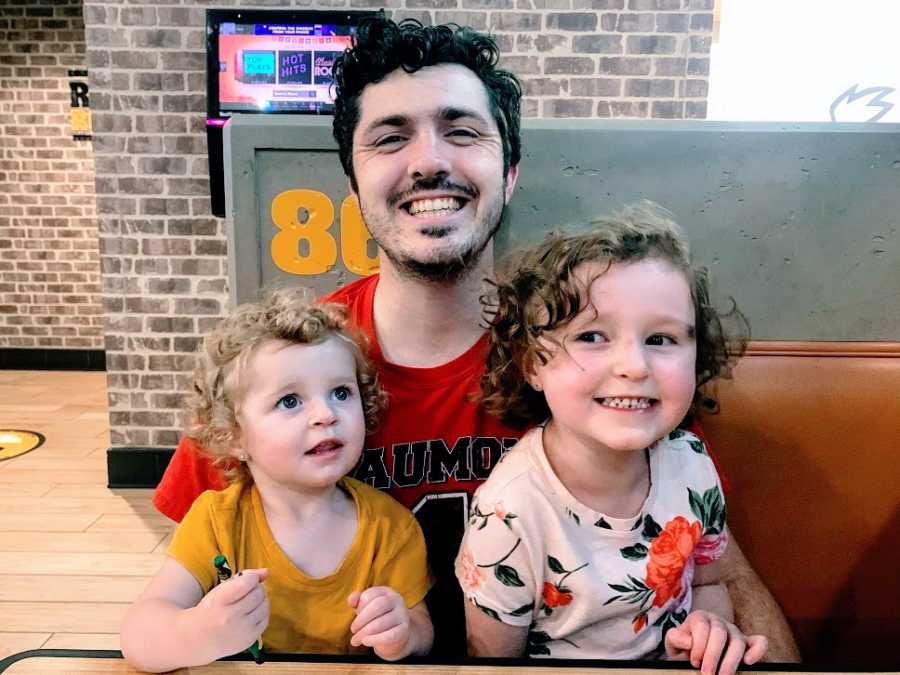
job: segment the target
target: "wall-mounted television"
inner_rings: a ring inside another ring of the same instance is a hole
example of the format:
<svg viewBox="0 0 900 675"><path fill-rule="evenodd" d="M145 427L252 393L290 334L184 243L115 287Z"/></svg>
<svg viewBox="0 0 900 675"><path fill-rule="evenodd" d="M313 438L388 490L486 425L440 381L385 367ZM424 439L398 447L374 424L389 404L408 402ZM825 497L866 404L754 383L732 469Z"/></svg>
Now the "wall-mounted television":
<svg viewBox="0 0 900 675"><path fill-rule="evenodd" d="M225 216L224 177L222 162L222 128L229 117L237 113L264 114L329 114L333 111L332 68L335 57L350 45L359 20L373 12L360 11L272 10L252 9L207 9L207 131L209 151L211 203L213 215Z"/></svg>

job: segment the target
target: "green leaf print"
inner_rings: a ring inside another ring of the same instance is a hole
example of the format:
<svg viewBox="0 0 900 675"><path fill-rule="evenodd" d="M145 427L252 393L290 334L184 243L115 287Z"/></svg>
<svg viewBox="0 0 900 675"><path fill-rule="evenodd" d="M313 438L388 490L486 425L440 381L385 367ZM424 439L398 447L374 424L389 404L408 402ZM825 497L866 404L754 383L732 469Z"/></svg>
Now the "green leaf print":
<svg viewBox="0 0 900 675"><path fill-rule="evenodd" d="M640 543L638 543L632 546L620 548L621 555L626 559L631 560L642 560L648 555L648 548Z"/></svg>
<svg viewBox="0 0 900 675"><path fill-rule="evenodd" d="M689 441L689 445L694 452L700 454L705 454L705 451L703 443L699 441Z"/></svg>
<svg viewBox="0 0 900 675"><path fill-rule="evenodd" d="M529 642L527 646L526 653L529 656L545 655L549 656L551 653L550 649L546 645L538 644L534 644Z"/></svg>
<svg viewBox="0 0 900 675"><path fill-rule="evenodd" d="M566 571L560 561L554 557L548 555L548 565L553 572L560 574L564 573Z"/></svg>
<svg viewBox="0 0 900 675"><path fill-rule="evenodd" d="M659 536L662 531L662 527L654 520L650 514L646 514L644 517L644 525L641 536L647 541L651 541Z"/></svg>
<svg viewBox="0 0 900 675"><path fill-rule="evenodd" d="M616 584L608 584L608 586L622 595L616 595L603 602L604 606L619 600L631 604L638 604L641 610L653 596L655 591L647 586L642 580L638 579L631 575L627 575L628 581L630 585Z"/></svg>
<svg viewBox="0 0 900 675"><path fill-rule="evenodd" d="M690 488L686 488L688 489L689 502L691 510L698 518L705 529L705 525L707 521L707 516L705 506L702 498L695 491Z"/></svg>
<svg viewBox="0 0 900 675"><path fill-rule="evenodd" d="M696 492L688 488L688 493L690 508L700 521L705 535L713 535L721 533L725 527L726 510L722 494L718 487L713 487L703 492L702 497Z"/></svg>
<svg viewBox="0 0 900 675"><path fill-rule="evenodd" d="M599 520L594 523L594 526L597 527L605 529L612 529L611 525L602 517Z"/></svg>
<svg viewBox="0 0 900 675"><path fill-rule="evenodd" d="M510 613L513 616L521 616L529 613L533 611L534 607L534 603L533 601L517 609Z"/></svg>
<svg viewBox="0 0 900 675"><path fill-rule="evenodd" d="M541 631L533 631L528 634L528 641L535 644L544 644L552 640L548 633Z"/></svg>
<svg viewBox="0 0 900 675"><path fill-rule="evenodd" d="M569 516L576 522L576 524L580 525L580 519L578 515L574 512L571 510L567 508L566 511Z"/></svg>
<svg viewBox="0 0 900 675"><path fill-rule="evenodd" d="M524 587L524 584L521 580L516 570L510 566L502 564L497 564L494 569L496 578L506 586L515 587Z"/></svg>
<svg viewBox="0 0 900 675"><path fill-rule="evenodd" d="M710 521L704 524L704 534L719 534L724 528L726 512L724 501L721 493L717 486L706 491L703 496L704 505Z"/></svg>
<svg viewBox="0 0 900 675"><path fill-rule="evenodd" d="M684 431L677 428L671 432L668 436L669 440L675 440L685 435Z"/></svg>
<svg viewBox="0 0 900 675"><path fill-rule="evenodd" d="M500 617L498 613L494 610L490 608L484 606L480 604L473 597L472 601L475 606L484 613L489 616L496 620L500 621Z"/></svg>

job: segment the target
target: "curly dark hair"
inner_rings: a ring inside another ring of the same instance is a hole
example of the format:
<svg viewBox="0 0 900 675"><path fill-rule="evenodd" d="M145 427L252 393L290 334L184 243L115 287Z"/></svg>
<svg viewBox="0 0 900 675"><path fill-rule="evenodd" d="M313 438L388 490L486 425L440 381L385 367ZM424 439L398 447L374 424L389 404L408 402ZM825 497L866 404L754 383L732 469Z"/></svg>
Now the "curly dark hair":
<svg viewBox="0 0 900 675"><path fill-rule="evenodd" d="M545 334L568 324L586 307L587 299L584 284L574 273L581 264L591 262L634 262L649 258L663 259L683 273L689 285L695 313L696 363L697 386L689 416L708 401L699 388L715 378L728 376L735 361L744 351L749 334L749 323L733 301L729 312L719 313L711 303L708 270L691 264L688 243L669 212L649 201L641 201L612 216L591 222L589 231L579 235L550 234L542 243L511 256L503 267L508 270L491 283L494 291L482 298L490 331L490 346L486 370L481 382L482 406L511 426L522 428L543 422L552 415L543 394L529 386L525 375L537 361L545 365L552 355L542 338ZM723 318L733 318L738 326L733 335L727 335L723 325Z"/></svg>
<svg viewBox="0 0 900 675"><path fill-rule="evenodd" d="M360 21L352 47L336 58L333 68L335 91L333 134L338 144L340 161L355 191L357 185L352 163L353 135L360 118L359 99L366 85L377 83L399 68L411 74L425 67L446 64L458 64L470 69L483 83L488 97L491 113L497 125L503 144L504 174L521 159L520 112L522 90L518 79L510 72L497 68L500 52L493 38L469 28L451 24L424 26L413 18L396 23L381 13Z"/></svg>
<svg viewBox="0 0 900 675"><path fill-rule="evenodd" d="M219 323L212 333L205 338L203 346L197 355L192 394L187 400L185 410L188 423L185 435L195 441L206 454L213 458L230 482L249 478L249 471L244 463L233 461L230 452L239 425L237 413L242 397L250 385L242 375L254 353L263 343L273 340L305 345L320 344L333 336L342 341L354 357L367 433L375 428L386 403L386 396L378 382L376 372L364 355L365 336L349 330L346 307L335 303L316 303L310 290L296 287L269 290L259 302L242 304Z"/></svg>

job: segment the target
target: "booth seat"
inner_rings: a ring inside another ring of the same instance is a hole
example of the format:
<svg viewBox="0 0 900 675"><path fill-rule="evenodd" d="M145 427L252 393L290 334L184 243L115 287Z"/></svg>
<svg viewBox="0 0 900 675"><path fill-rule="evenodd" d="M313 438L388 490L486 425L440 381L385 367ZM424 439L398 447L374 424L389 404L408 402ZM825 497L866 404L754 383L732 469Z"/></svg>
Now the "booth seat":
<svg viewBox="0 0 900 675"><path fill-rule="evenodd" d="M731 380L722 380L710 392L719 403L719 412L701 414L702 425L732 487L728 515L730 526L747 557L785 611L806 661L824 664L846 664L861 667L900 667L900 343L754 342L738 364Z"/></svg>

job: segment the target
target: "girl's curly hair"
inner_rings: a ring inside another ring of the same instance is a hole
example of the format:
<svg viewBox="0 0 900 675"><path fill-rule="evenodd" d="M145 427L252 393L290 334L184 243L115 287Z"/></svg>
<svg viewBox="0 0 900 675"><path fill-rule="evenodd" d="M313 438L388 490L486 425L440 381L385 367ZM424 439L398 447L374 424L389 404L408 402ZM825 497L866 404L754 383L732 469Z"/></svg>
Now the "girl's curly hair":
<svg viewBox="0 0 900 675"><path fill-rule="evenodd" d="M243 376L253 355L263 343L273 340L302 345L315 345L334 337L342 341L354 357L367 432L373 431L387 399L377 380L377 374L364 355L366 341L364 335L349 331L345 306L333 303L317 304L311 291L300 288L283 288L268 291L260 301L241 305L219 323L212 333L206 337L198 354L193 379L193 390L186 403L185 411L188 423L185 435L195 441L223 471L229 482L250 478L246 464L231 459L230 450L240 428L236 416L244 394L253 383Z"/></svg>
<svg viewBox="0 0 900 675"><path fill-rule="evenodd" d="M333 134L339 149L339 158L354 190L358 188L352 164L353 134L359 122L360 112L359 100L365 87L379 82L398 69L411 74L425 67L448 64L462 65L472 71L482 82L486 91L492 116L497 125L503 145L504 175L521 160L520 117L522 89L515 75L498 67L500 52L493 38L466 27L450 24L426 26L411 18L397 23L380 14L360 20L352 47L336 58L333 68L335 92Z"/></svg>
<svg viewBox="0 0 900 675"><path fill-rule="evenodd" d="M644 200L610 217L592 221L586 233L570 236L553 232L540 244L522 251L507 260L490 293L482 299L490 332L490 345L486 370L481 382L482 405L509 425L522 428L543 422L552 415L543 395L528 384L526 375L537 361L545 365L552 355L541 338L572 321L587 305L586 287L574 273L581 264L590 262L625 263L651 258L664 260L683 273L689 285L695 313L696 361L697 385L690 414L696 412L697 406L708 402L699 389L713 379L729 375L735 360L743 353L749 334L749 323L733 301L729 312L719 313L711 304L708 271L691 264L687 240L669 212L654 203ZM733 336L727 335L723 325L724 318L733 318L738 326Z"/></svg>

